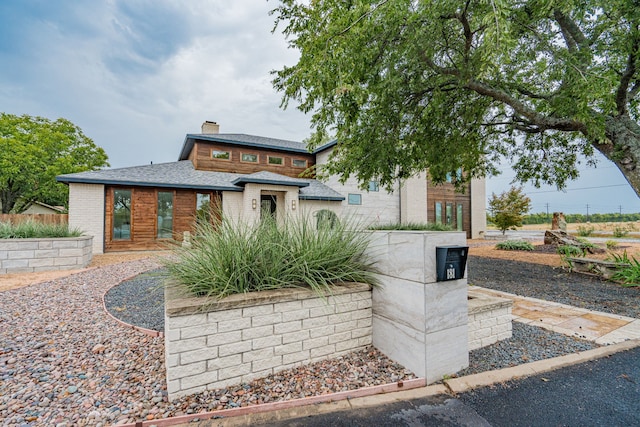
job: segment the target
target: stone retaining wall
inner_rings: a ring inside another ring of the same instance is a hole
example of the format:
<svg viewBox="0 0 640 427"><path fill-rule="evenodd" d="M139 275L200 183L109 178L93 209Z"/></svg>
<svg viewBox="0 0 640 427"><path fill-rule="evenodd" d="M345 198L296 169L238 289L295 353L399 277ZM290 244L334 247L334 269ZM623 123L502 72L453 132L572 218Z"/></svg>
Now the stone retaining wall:
<svg viewBox="0 0 640 427"><path fill-rule="evenodd" d="M502 340L511 338L512 334L512 301L508 299L484 295L470 290L469 293L469 314L468 325L469 351L490 345Z"/></svg>
<svg viewBox="0 0 640 427"><path fill-rule="evenodd" d="M92 259L92 236L83 236L72 238L49 238L27 239L0 239L0 274L76 269L86 267Z"/></svg>
<svg viewBox="0 0 640 427"><path fill-rule="evenodd" d="M165 296L165 342L168 394L170 399L211 389L221 388L266 376L278 371L362 349L372 344L372 313L371 287L365 284L348 284L334 288L332 296L323 299L308 289L286 289L233 295L217 302L191 297L182 297L176 289L167 288Z"/></svg>

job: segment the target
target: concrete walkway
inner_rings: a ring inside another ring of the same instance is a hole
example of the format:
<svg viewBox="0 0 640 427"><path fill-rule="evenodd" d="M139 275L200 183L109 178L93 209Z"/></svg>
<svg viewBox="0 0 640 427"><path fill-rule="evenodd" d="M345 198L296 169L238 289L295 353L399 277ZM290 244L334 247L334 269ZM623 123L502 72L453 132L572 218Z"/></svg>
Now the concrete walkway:
<svg viewBox="0 0 640 427"><path fill-rule="evenodd" d="M601 345L610 345L633 339L640 339L640 319L584 309L545 300L519 296L509 293L473 286L469 289L488 295L510 299L513 303L512 310L513 320L523 323L547 329L555 332L588 340Z"/></svg>

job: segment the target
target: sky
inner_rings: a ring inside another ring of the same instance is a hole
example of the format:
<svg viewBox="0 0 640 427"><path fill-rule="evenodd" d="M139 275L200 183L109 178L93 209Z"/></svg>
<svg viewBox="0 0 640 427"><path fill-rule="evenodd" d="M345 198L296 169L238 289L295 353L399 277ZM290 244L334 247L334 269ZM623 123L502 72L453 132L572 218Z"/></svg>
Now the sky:
<svg viewBox="0 0 640 427"><path fill-rule="evenodd" d="M300 141L310 136L310 119L291 105L286 111L280 108L281 95L272 88L270 72L296 63L299 53L287 47L284 37L277 31L272 33L274 18L268 14L278 3L274 0L174 0L106 0L102 1L48 0L1 0L0 8L0 111L11 114L41 116L54 120L62 116L77 125L99 146L106 150L112 168L176 161L186 133L199 133L201 124L206 120L219 122L221 133L242 133ZM525 194L532 199L532 212L560 211L570 213L640 212L640 201L613 163L601 157L597 168L584 168L580 179L569 184L564 193L554 188L524 187ZM514 174L506 163L502 175L487 179L487 196L508 190Z"/></svg>

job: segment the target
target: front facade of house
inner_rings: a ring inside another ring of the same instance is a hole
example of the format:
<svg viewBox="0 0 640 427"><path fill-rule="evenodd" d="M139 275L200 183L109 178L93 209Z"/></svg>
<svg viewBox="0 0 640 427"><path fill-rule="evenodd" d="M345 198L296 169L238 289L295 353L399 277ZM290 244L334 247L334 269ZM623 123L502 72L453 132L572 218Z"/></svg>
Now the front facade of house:
<svg viewBox="0 0 640 427"><path fill-rule="evenodd" d="M69 185L69 225L94 236L93 253L120 251L164 249L168 240L182 240L186 232L193 232L196 218L210 220L211 213L219 213L231 219L251 223L269 214L278 220L301 215L312 216L323 210L331 210L339 216L351 216L365 224L379 223L434 222L447 223L456 229L466 231L468 237L478 237L486 228L484 181L472 181L464 194L454 193L452 183L433 187L425 174L409 179L389 194L372 181L364 191L351 179L342 185L334 176L323 182L306 176L311 167L325 164L334 146L330 144L310 153L302 143L240 134L220 134L217 123L204 122L201 134L187 134L177 162L63 175L56 179Z"/></svg>

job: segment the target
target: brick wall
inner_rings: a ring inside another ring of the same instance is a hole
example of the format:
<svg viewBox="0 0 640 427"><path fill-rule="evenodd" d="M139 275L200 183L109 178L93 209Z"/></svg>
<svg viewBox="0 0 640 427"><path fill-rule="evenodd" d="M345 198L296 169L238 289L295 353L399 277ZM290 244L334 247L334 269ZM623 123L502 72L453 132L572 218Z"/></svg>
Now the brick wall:
<svg viewBox="0 0 640 427"><path fill-rule="evenodd" d="M0 239L0 274L27 272L35 272L73 269L85 267L92 259L92 236L83 236L78 238L38 239Z"/></svg>
<svg viewBox="0 0 640 427"><path fill-rule="evenodd" d="M69 225L70 229L79 228L83 233L94 237L92 252L98 254L102 254L104 249L105 199L104 185L89 184L69 183Z"/></svg>
<svg viewBox="0 0 640 427"><path fill-rule="evenodd" d="M512 301L507 299L487 296L469 291L469 318L468 323L469 351L490 345L504 339L512 338Z"/></svg>
<svg viewBox="0 0 640 427"><path fill-rule="evenodd" d="M166 292L165 342L168 391L170 399L210 389L217 389L263 377L281 370L362 349L372 343L371 288L364 284L349 284L334 289L332 296L324 299L307 289L286 289L230 296L216 303L203 304L202 298L185 298L169 287Z"/></svg>

